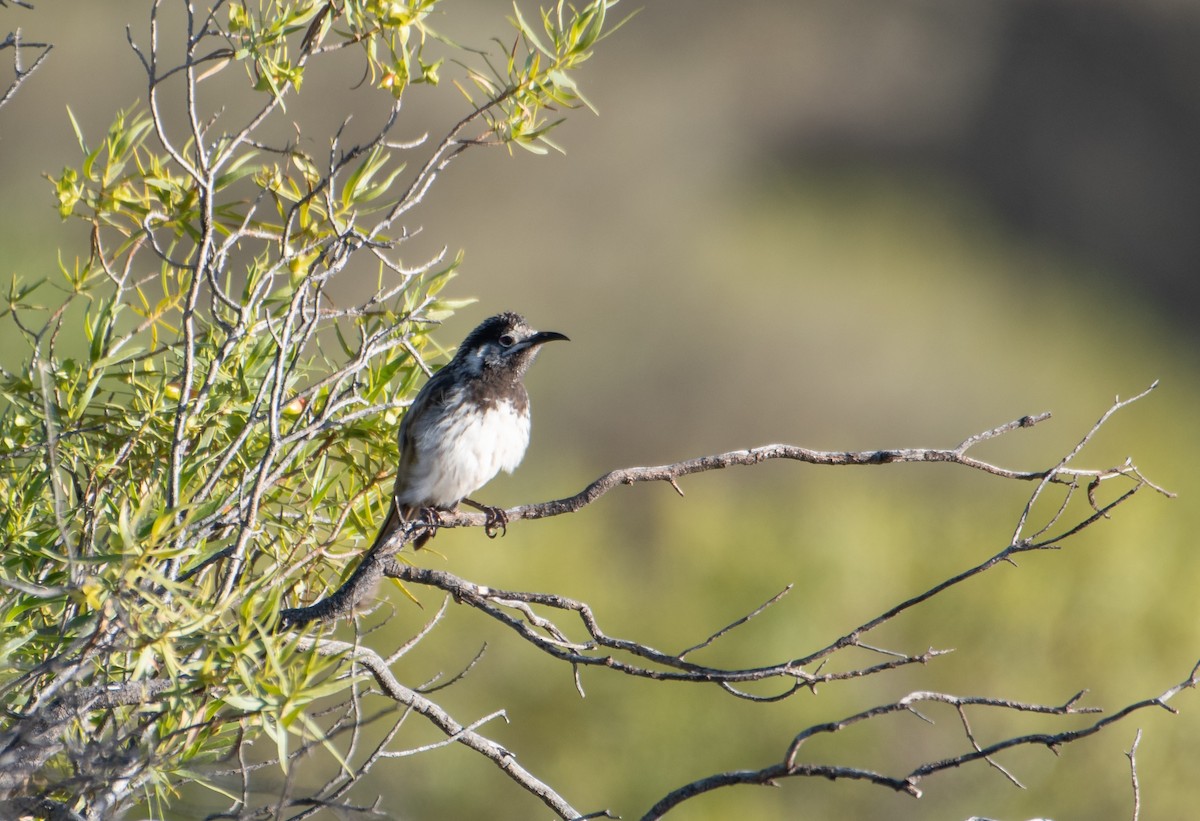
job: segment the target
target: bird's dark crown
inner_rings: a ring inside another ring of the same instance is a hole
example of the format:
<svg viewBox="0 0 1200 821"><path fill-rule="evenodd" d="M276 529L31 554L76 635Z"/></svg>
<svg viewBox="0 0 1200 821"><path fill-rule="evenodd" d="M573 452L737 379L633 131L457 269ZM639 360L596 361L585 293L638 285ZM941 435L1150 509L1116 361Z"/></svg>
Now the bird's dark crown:
<svg viewBox="0 0 1200 821"><path fill-rule="evenodd" d="M518 380L531 363L540 345L547 341L568 339L565 335L557 332L539 332L531 328L522 316L513 312L505 312L486 319L469 334L457 350L452 364L469 372L479 373L499 369L511 371Z"/></svg>
<svg viewBox="0 0 1200 821"><path fill-rule="evenodd" d="M458 353L470 350L477 350L485 345L492 344L499 344L501 337L507 334L515 338L523 338L534 333L528 326L524 317L514 312L505 312L486 319L469 334L459 348Z"/></svg>

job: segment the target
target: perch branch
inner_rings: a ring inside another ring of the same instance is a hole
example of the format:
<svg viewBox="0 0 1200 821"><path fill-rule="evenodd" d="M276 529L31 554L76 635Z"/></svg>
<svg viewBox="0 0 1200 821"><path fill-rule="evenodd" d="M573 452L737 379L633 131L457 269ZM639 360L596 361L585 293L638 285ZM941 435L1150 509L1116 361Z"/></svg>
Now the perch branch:
<svg viewBox="0 0 1200 821"><path fill-rule="evenodd" d="M1008 469L974 457L967 452L977 445L1021 428L1030 428L1051 418L1050 412L1025 416L966 438L953 448L916 448L863 451L823 451L785 444L776 444L700 457L664 465L618 469L603 475L575 495L561 499L511 508L505 511L509 522L550 517L578 511L618 486L660 481L675 485L684 476L737 466L751 466L775 459L798 461L816 465L839 466L877 465L899 463L952 463L1007 479L1074 486L1083 478L1096 483L1121 476L1146 485L1167 496L1174 495L1146 479L1131 462L1105 469L1080 469L1067 466L1114 413L1143 398L1157 387L1156 383L1129 399L1117 399L1076 446L1053 467L1030 471ZM480 527L486 524L486 515L462 511L444 514L436 527Z"/></svg>
<svg viewBox="0 0 1200 821"><path fill-rule="evenodd" d="M1075 489L1082 478L1094 483L1119 476L1133 481L1135 489L1145 484L1167 495L1171 494L1148 481L1131 461L1112 468L1095 470L1067 467L1112 414L1143 397L1156 387L1157 383L1127 401L1117 399L1074 449L1049 469L1030 471L1011 470L970 456L968 450L981 443L1022 428L1029 428L1051 417L1049 413L1026 416L966 438L953 448L940 449L922 448L867 451L819 451L792 445L779 444L700 457L661 466L624 468L606 473L575 495L562 499L506 509L507 522L545 518L578 511L618 486L665 480L676 488L679 477L737 466L752 466L777 458L833 466L892 464L902 462L937 462L958 464L1007 479L1039 482L1018 526L1019 535L1033 503L1047 485L1055 482ZM437 522L414 521L398 531L390 542L366 553L354 575L328 598L310 605L282 611L280 629L341 618L352 612L355 605L374 588L389 559L420 530L427 527L475 527L488 525L486 514L456 511L443 513ZM828 651L856 643L858 635L910 607L1020 551L1043 548L1082 529L1127 498L1127 494L1058 537L1033 543L1018 540L992 559L901 605L839 640ZM387 575L415 582L408 571L391 561ZM443 589L460 596L456 582ZM799 663L810 663L816 656Z"/></svg>

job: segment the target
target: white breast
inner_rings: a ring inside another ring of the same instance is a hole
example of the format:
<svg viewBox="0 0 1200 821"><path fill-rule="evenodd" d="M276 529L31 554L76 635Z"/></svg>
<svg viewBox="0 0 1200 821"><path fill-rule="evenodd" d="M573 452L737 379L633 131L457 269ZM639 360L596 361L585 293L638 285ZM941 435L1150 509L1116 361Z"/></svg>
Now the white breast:
<svg viewBox="0 0 1200 821"><path fill-rule="evenodd" d="M447 506L453 505L491 480L501 470L512 472L519 464L528 446L530 435L529 414L519 414L511 403L501 402L482 413L466 414L450 414L425 438L405 490L398 499L401 504Z"/></svg>

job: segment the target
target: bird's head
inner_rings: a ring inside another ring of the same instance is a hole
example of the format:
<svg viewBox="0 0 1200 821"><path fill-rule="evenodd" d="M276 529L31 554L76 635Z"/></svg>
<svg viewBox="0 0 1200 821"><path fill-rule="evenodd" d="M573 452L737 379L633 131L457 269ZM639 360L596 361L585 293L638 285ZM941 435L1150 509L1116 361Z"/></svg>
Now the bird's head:
<svg viewBox="0 0 1200 821"><path fill-rule="evenodd" d="M517 313L505 312L486 319L468 335L456 352L455 359L460 365L476 373L511 373L517 380L525 373L542 344L556 340L569 340L564 334L551 331L537 331L529 327L524 318Z"/></svg>

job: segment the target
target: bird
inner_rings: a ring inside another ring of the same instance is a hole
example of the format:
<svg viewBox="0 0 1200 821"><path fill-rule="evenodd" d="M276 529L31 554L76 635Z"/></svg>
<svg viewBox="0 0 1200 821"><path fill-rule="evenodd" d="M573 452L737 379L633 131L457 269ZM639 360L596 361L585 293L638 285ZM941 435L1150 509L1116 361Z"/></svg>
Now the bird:
<svg viewBox="0 0 1200 821"><path fill-rule="evenodd" d="M530 440L530 402L523 378L544 343L569 338L560 332L533 330L519 313L503 312L485 320L468 334L449 363L427 380L405 414L398 432L399 462L388 515L370 550L385 544L399 528L419 514L426 521L436 521L441 510L452 511L463 501L488 513L489 534L508 522L500 509L481 505L466 498L495 477L500 470L510 473L520 464ZM414 548L421 548L435 532L430 526L413 539Z"/></svg>

